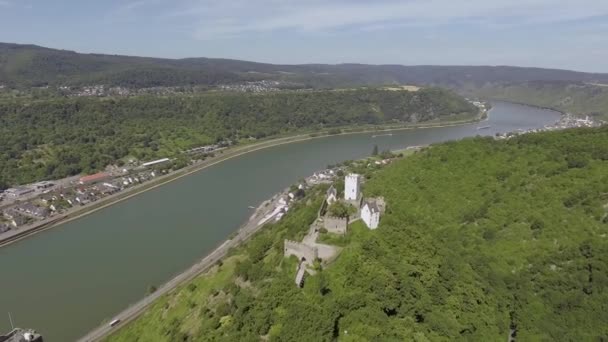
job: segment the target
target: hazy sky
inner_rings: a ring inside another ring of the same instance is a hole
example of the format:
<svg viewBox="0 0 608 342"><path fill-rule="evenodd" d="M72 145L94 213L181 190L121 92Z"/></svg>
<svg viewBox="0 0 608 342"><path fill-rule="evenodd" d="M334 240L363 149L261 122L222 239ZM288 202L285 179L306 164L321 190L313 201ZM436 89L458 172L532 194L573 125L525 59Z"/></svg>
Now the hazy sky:
<svg viewBox="0 0 608 342"><path fill-rule="evenodd" d="M79 51L178 58L183 57L221 57L277 63L332 63L353 62L383 64L466 64L538 66L602 72L608 72L608 0L287 0L56 0L0 0L0 41L33 44Z"/></svg>

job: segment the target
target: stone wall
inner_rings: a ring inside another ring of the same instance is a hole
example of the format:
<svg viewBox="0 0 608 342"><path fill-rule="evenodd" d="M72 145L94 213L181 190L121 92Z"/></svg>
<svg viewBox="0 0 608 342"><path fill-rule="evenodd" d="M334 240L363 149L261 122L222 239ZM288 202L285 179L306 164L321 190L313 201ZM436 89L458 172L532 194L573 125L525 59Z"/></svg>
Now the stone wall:
<svg viewBox="0 0 608 342"><path fill-rule="evenodd" d="M300 260L304 259L311 263L318 258L318 250L316 247L312 247L306 244L293 241L289 240L284 240L284 256L286 257L294 255Z"/></svg>
<svg viewBox="0 0 608 342"><path fill-rule="evenodd" d="M323 219L323 226L328 232L336 234L345 235L347 230L348 220L347 218L341 218L337 217L325 216Z"/></svg>

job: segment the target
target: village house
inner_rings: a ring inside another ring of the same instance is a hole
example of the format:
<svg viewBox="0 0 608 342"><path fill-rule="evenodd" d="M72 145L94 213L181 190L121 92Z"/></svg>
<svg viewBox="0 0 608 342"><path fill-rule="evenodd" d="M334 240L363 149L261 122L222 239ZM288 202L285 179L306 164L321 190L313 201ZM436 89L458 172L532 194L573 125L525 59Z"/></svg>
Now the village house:
<svg viewBox="0 0 608 342"><path fill-rule="evenodd" d="M48 210L45 208L39 207L30 203L25 203L15 208L18 211L27 215L32 216L39 219L43 219L47 217L48 215Z"/></svg>
<svg viewBox="0 0 608 342"><path fill-rule="evenodd" d="M3 215L9 222L12 226L16 228L21 226L27 223L27 218L23 216L13 209L9 209L9 210L4 211Z"/></svg>
<svg viewBox="0 0 608 342"><path fill-rule="evenodd" d="M100 186L99 187L99 193L105 196L113 194L120 191L118 188L108 183L105 183Z"/></svg>
<svg viewBox="0 0 608 342"><path fill-rule="evenodd" d="M365 200L361 209L361 218L368 227L370 229L376 229L379 224L381 214L384 210L384 201L381 197L377 199L371 199Z"/></svg>
<svg viewBox="0 0 608 342"><path fill-rule="evenodd" d="M0 234L8 231L11 229L10 226L4 223L0 223Z"/></svg>
<svg viewBox="0 0 608 342"><path fill-rule="evenodd" d="M92 193L84 192L81 194L80 194L74 198L75 202L76 202L82 205L85 205L91 202L96 200L96 198Z"/></svg>

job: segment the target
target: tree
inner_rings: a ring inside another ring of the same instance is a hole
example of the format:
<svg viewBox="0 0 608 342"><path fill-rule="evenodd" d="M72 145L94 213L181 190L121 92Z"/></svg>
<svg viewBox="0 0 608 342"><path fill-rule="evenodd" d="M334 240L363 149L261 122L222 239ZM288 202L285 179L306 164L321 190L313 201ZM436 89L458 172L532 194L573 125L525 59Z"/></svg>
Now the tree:
<svg viewBox="0 0 608 342"><path fill-rule="evenodd" d="M377 145L374 145L372 152L372 156L377 156L379 154L379 150Z"/></svg>
<svg viewBox="0 0 608 342"><path fill-rule="evenodd" d="M2 179L0 179L0 191L6 190L9 186L7 182Z"/></svg>
<svg viewBox="0 0 608 342"><path fill-rule="evenodd" d="M356 208L350 204L342 201L337 201L335 202L329 206L328 211L331 216L344 218L348 217L356 212Z"/></svg>
<svg viewBox="0 0 608 342"><path fill-rule="evenodd" d="M153 285L150 285L147 290L147 293L150 294L151 294L157 291L157 287Z"/></svg>

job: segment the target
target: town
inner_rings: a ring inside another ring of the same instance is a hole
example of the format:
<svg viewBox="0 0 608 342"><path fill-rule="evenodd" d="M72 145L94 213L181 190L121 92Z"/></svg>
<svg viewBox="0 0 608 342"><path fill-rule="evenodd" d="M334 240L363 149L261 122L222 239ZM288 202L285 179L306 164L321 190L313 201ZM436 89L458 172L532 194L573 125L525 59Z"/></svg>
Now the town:
<svg viewBox="0 0 608 342"><path fill-rule="evenodd" d="M159 86L153 87L131 88L120 86L109 86L101 84L94 85L76 86L61 85L56 87L52 86L45 86L33 89L54 93L67 97L120 97L150 95L158 96L195 94L212 91L259 93L284 91L285 90L313 90L306 88L304 84L291 82L271 80L259 80L235 83L229 83L212 86ZM0 90L4 90L6 86L0 85ZM10 91L17 92L15 88Z"/></svg>
<svg viewBox="0 0 608 342"><path fill-rule="evenodd" d="M504 133L503 134L497 133L496 135L496 139L508 139L520 135L524 134L541 132L546 131L551 131L567 129L571 128L592 127L598 127L607 123L600 120L595 120L588 116L587 115L584 119L569 113L563 113L559 120L555 124L546 126L542 128L525 130L519 130L514 132Z"/></svg>
<svg viewBox="0 0 608 342"><path fill-rule="evenodd" d="M92 206L101 201L110 200L120 194L134 192L143 185L158 177L171 175L185 166L177 164L168 158L162 158L157 160L139 163L133 160L123 167L112 165L107 167L105 171L83 176L76 176L53 181L41 181L36 183L18 186L4 190L0 190L0 243L14 240L25 234L50 226ZM215 144L193 148L182 153L189 158L191 164L196 165L231 145L229 140Z"/></svg>

